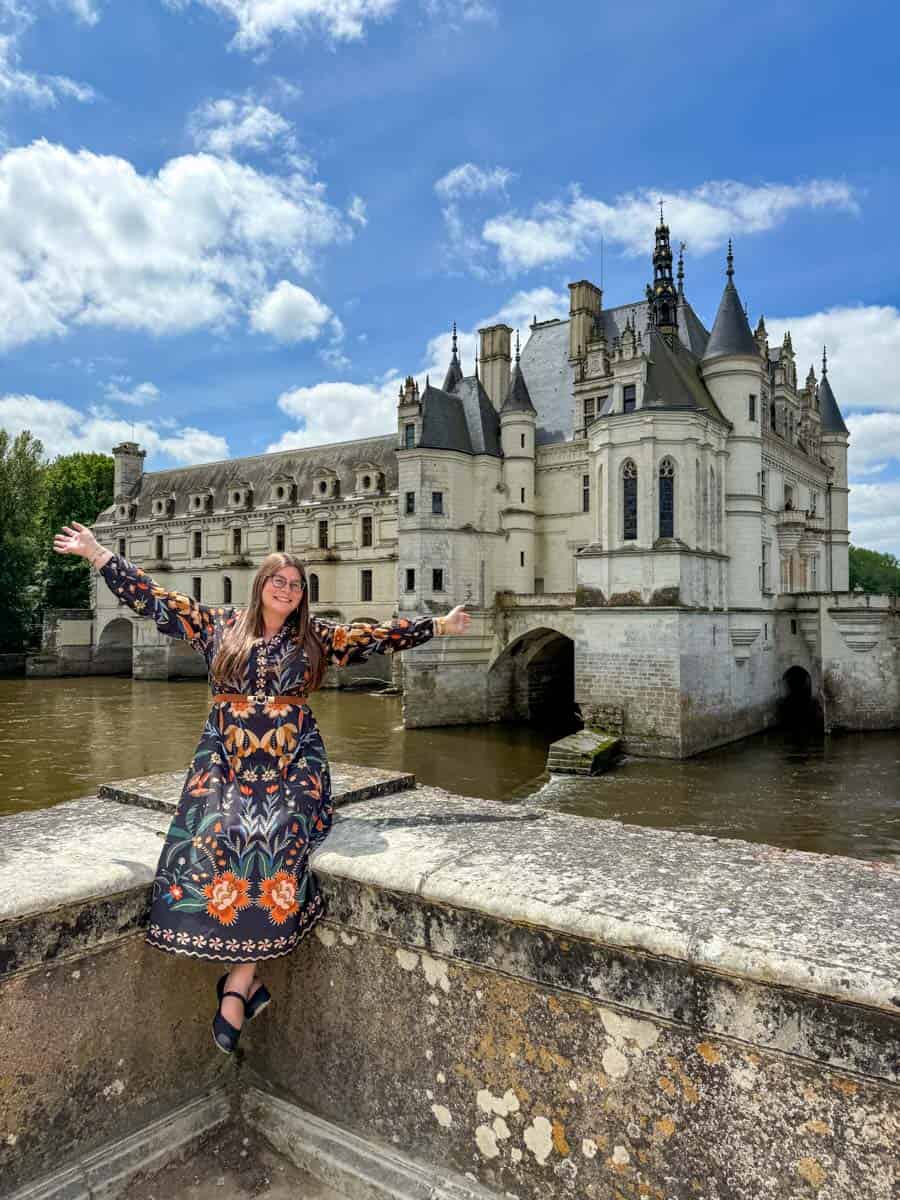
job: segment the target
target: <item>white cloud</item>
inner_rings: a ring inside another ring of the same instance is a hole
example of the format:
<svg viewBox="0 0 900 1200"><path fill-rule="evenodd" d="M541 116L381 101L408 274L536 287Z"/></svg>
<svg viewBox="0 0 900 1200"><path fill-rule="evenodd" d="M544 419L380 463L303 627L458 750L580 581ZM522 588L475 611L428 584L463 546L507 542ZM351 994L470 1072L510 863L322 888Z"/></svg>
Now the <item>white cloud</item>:
<svg viewBox="0 0 900 1200"><path fill-rule="evenodd" d="M850 488L850 518L851 538L852 544L900 556L900 479L884 483L856 484Z"/></svg>
<svg viewBox="0 0 900 1200"><path fill-rule="evenodd" d="M37 74L21 69L15 34L0 35L0 98L5 99L17 98L39 107L53 107L63 99L72 99L82 102L90 102L97 97L92 88L64 76Z"/></svg>
<svg viewBox="0 0 900 1200"><path fill-rule="evenodd" d="M354 195L348 208L347 214L350 219L362 226L367 225L368 221L366 213L366 204L363 198L357 195Z"/></svg>
<svg viewBox="0 0 900 1200"><path fill-rule="evenodd" d="M497 24L498 18L496 6L488 0L423 0L423 9L431 16L438 19L456 29L463 23L476 23Z"/></svg>
<svg viewBox="0 0 900 1200"><path fill-rule="evenodd" d="M291 123L249 93L241 97L210 100L199 106L188 118L188 130L196 147L229 157L239 151L265 151L280 143L287 148L293 147L294 141Z"/></svg>
<svg viewBox="0 0 900 1200"><path fill-rule="evenodd" d="M191 464L229 458L230 452L226 438L191 426L185 426L170 434L161 434L159 428L163 423L131 422L110 415L106 410L99 408L86 414L56 400L43 399L33 395L0 395L0 426L14 435L26 428L43 443L45 451L50 457L79 451L109 453L112 446L123 440L137 440L152 456L163 456L180 464Z"/></svg>
<svg viewBox="0 0 900 1200"><path fill-rule="evenodd" d="M107 384L105 388L105 397L113 403L126 404L130 406L140 407L158 402L160 396L159 389L152 383L148 381L143 382L134 386L129 386L133 382L129 376L114 376Z"/></svg>
<svg viewBox="0 0 900 1200"><path fill-rule="evenodd" d="M129 161L110 155L97 155L40 141L8 151L0 160L0 348L64 333L70 325L102 326L164 334L226 324L243 315L267 291L271 274L286 267L303 274L321 248L352 235L345 219L325 200L324 187L299 168L286 175L275 175L208 154L188 155L168 161L156 175L140 175Z"/></svg>
<svg viewBox="0 0 900 1200"><path fill-rule="evenodd" d="M886 412L850 415L846 420L850 435L848 459L850 476L855 477L876 474L885 470L894 461L900 465L900 413Z"/></svg>
<svg viewBox="0 0 900 1200"><path fill-rule="evenodd" d="M823 345L827 345L829 378L837 400L842 410L888 409L900 412L900 387L898 383L898 364L900 360L900 310L890 306L859 305L833 308L802 316L765 318L771 344L779 344L786 329L790 330L798 365L798 374L804 379L810 363L815 364L819 374Z"/></svg>
<svg viewBox="0 0 900 1200"><path fill-rule="evenodd" d="M308 291L286 280L281 280L251 311L251 327L258 332L268 333L281 342L290 343L307 340L313 340L319 336L323 328L332 318L331 310Z"/></svg>
<svg viewBox="0 0 900 1200"><path fill-rule="evenodd" d="M365 385L343 382L325 382L284 392L278 397L278 405L285 414L303 422L303 427L284 433L279 440L268 447L268 451L323 444L388 433L396 426L396 401L400 378L392 374L381 382Z"/></svg>
<svg viewBox="0 0 900 1200"><path fill-rule="evenodd" d="M88 25L94 25L99 22L101 5L100 0L61 0L68 7L79 20Z"/></svg>
<svg viewBox="0 0 900 1200"><path fill-rule="evenodd" d="M504 191L515 175L505 167L483 169L468 161L452 169L435 182L434 188L439 195L447 199L452 199L484 194L496 191Z"/></svg>
<svg viewBox="0 0 900 1200"><path fill-rule="evenodd" d="M231 45L240 50L255 51L267 47L276 36L320 32L336 41L359 40L364 34L366 25L387 18L395 10L398 0L166 0L171 8L184 8L193 3L198 3L236 24L238 28Z"/></svg>
<svg viewBox="0 0 900 1200"><path fill-rule="evenodd" d="M779 225L795 210L829 208L855 214L859 207L852 187L840 181L822 179L796 185L768 184L754 186L734 181L710 181L688 191L672 192L643 189L617 197L611 204L585 195L574 185L566 198L537 205L527 217L511 212L487 219L480 236L497 251L501 264L509 271L528 270L584 254L602 238L631 254L646 254L658 219L658 199L665 201L666 220L677 239L685 240L694 252L703 253L722 247L729 236L765 232Z"/></svg>

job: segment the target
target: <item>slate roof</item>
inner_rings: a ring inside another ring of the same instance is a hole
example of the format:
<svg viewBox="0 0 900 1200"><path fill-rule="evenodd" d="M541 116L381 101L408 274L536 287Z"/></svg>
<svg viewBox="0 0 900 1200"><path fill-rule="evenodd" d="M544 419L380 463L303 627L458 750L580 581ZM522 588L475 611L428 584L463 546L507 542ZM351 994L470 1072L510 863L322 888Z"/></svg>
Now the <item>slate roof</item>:
<svg viewBox="0 0 900 1200"><path fill-rule="evenodd" d="M227 492L237 484L248 483L253 487L255 502L268 503L270 483L289 476L296 482L299 500L313 500L313 487L317 476L334 472L340 481L342 495L353 492L356 481L356 467L363 463L369 464L385 474L385 491L395 491L398 485L397 451L397 434L393 432L382 436L308 448L295 449L198 465L144 473L133 499L137 501L137 520L152 520L151 498L155 495L174 495L176 499L175 515L186 514L188 494L195 492L212 492L214 510L226 509ZM97 520L113 513L115 506L110 506Z"/></svg>
<svg viewBox="0 0 900 1200"><path fill-rule="evenodd" d="M532 414L536 412L521 370L517 362L513 370L505 399L501 408L501 413L512 412L524 412Z"/></svg>
<svg viewBox="0 0 900 1200"><path fill-rule="evenodd" d="M827 372L823 372L818 390L818 398L822 432L834 432L850 434L845 424L828 378Z"/></svg>
<svg viewBox="0 0 900 1200"><path fill-rule="evenodd" d="M445 392L453 392L457 384L464 378L457 354L454 352L441 389Z"/></svg>
<svg viewBox="0 0 900 1200"><path fill-rule="evenodd" d="M499 417L481 383L473 376L457 381L452 393L429 385L422 394L423 417L420 445L429 448L455 450L470 454L487 454L499 457L501 452L499 422Z"/></svg>
<svg viewBox="0 0 900 1200"><path fill-rule="evenodd" d="M730 278L725 286L710 336L702 357L705 361L716 357L737 355L759 357L759 349L750 327L736 288Z"/></svg>
<svg viewBox="0 0 900 1200"><path fill-rule="evenodd" d="M699 375L699 358L680 345L675 351L668 344L663 336L654 328L649 331L648 364L644 396L644 407L701 409L717 420L729 424Z"/></svg>

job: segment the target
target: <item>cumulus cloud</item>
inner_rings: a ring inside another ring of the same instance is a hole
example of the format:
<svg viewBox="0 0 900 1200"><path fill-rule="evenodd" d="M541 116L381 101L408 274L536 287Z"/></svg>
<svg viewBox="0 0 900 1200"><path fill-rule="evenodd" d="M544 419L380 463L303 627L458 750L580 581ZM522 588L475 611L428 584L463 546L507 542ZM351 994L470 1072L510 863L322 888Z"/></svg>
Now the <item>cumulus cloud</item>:
<svg viewBox="0 0 900 1200"><path fill-rule="evenodd" d="M706 182L693 189L675 192L643 189L625 194L609 203L586 195L574 185L565 198L539 204L527 216L509 212L489 218L482 227L481 238L495 249L503 268L511 272L528 270L586 254L603 237L629 254L644 255L658 220L658 199L665 202L667 224L699 254L723 247L728 236L761 233L782 224L793 211L827 209L855 213L859 205L852 187L840 181L824 179L798 184L766 184L755 186L731 180Z"/></svg>
<svg viewBox="0 0 900 1200"><path fill-rule="evenodd" d="M347 213L348 217L359 225L364 226L369 222L366 213L366 204L362 197L356 195L352 197Z"/></svg>
<svg viewBox="0 0 900 1200"><path fill-rule="evenodd" d="M238 50L255 51L266 48L277 36L319 32L335 41L353 41L363 37L366 25L389 17L397 6L398 0L166 0L170 7L177 9L200 4L235 24L237 29L231 44Z"/></svg>
<svg viewBox="0 0 900 1200"><path fill-rule="evenodd" d="M0 99L18 99L39 107L55 107L61 100L71 99L81 102L89 102L97 98L94 90L86 84L80 83L65 76L36 74L21 68L16 34L0 34Z"/></svg>
<svg viewBox="0 0 900 1200"><path fill-rule="evenodd" d="M804 378L810 364L815 364L818 375L821 363L823 345L827 345L829 379L842 410L887 409L900 412L900 391L897 386L897 365L900 360L900 311L893 306L859 305L837 307L801 316L765 316L771 344L779 344L786 329L790 331L798 365L798 373Z"/></svg>
<svg viewBox="0 0 900 1200"><path fill-rule="evenodd" d="M268 333L281 342L292 343L317 338L326 324L332 319L331 310L307 290L288 281L282 279L251 311L251 327L258 332Z"/></svg>
<svg viewBox="0 0 900 1200"><path fill-rule="evenodd" d="M159 389L152 383L147 381L134 385L130 376L114 376L105 386L105 397L111 402L137 407L141 407L158 402L160 395Z"/></svg>
<svg viewBox="0 0 900 1200"><path fill-rule="evenodd" d="M165 334L227 324L244 315L269 288L272 274L287 267L303 275L323 247L351 236L349 224L325 198L324 187L299 166L288 175L276 175L209 154L187 155L168 161L157 174L142 175L122 157L78 152L42 140L0 156L0 348L63 333L72 325L98 326Z"/></svg>
<svg viewBox="0 0 900 1200"><path fill-rule="evenodd" d="M850 435L848 462L851 477L867 476L882 472L894 462L900 464L900 413L888 412L875 412L866 414L849 415L846 420Z"/></svg>
<svg viewBox="0 0 900 1200"><path fill-rule="evenodd" d="M75 16L85 24L94 25L100 21L101 0L61 0L64 6L71 10Z"/></svg>
<svg viewBox="0 0 900 1200"><path fill-rule="evenodd" d="M458 28L463 24L481 23L486 24L497 24L498 16L496 6L488 0L423 0L423 8L429 16L436 18L453 28Z"/></svg>
<svg viewBox="0 0 900 1200"><path fill-rule="evenodd" d="M853 544L900 557L900 480L881 483L857 483L850 488L850 519L851 539Z"/></svg>
<svg viewBox="0 0 900 1200"><path fill-rule="evenodd" d="M435 182L435 190L442 198L451 199L485 194L496 191L504 191L514 177L511 171L503 167L496 167L484 169L470 162L466 162L455 167Z"/></svg>
<svg viewBox="0 0 900 1200"><path fill-rule="evenodd" d="M289 121L257 99L250 92L239 98L224 98L206 101L191 114L188 120L188 132L198 148L226 156L248 151L257 152L266 151L279 144L286 148L294 147L293 129Z"/></svg>
<svg viewBox="0 0 900 1200"><path fill-rule="evenodd" d="M161 433L162 422L132 422L119 418L102 408L85 413L59 401L25 394L0 395L0 426L14 435L26 429L43 442L45 451L50 457L77 452L93 452L109 453L112 446L123 440L136 440L147 450L150 457L162 456L178 464L192 464L229 458L230 452L226 438L191 426L177 427L173 433Z"/></svg>

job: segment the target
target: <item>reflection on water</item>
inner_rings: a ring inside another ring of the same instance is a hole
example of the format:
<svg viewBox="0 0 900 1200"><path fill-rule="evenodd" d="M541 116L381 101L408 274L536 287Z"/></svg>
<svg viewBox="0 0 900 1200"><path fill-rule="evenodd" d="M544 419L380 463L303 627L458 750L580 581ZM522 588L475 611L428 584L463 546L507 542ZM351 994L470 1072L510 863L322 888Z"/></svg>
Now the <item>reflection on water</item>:
<svg viewBox="0 0 900 1200"><path fill-rule="evenodd" d="M900 861L900 733L860 734L798 742L778 732L763 734L684 762L627 759L609 775L595 779L546 776L544 769L548 744L563 732L508 725L409 730L402 727L399 698L357 692L326 691L315 695L313 704L331 759L412 771L422 781L461 794L499 800L524 800L563 812L764 842L784 847ZM48 680L0 679L0 814L40 807L94 792L101 781L187 767L209 703L205 682L142 682L120 677Z"/></svg>

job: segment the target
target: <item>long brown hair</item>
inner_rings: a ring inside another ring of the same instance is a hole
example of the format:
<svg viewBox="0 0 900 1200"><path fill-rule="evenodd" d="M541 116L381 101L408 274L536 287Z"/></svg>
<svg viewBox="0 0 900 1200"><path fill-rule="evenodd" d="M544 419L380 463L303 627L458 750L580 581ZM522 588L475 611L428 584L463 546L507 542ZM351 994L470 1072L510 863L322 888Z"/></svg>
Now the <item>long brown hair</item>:
<svg viewBox="0 0 900 1200"><path fill-rule="evenodd" d="M305 565L298 557L287 553L277 552L267 556L260 565L253 580L249 605L240 612L233 626L223 639L212 663L211 672L214 679L223 684L242 676L248 662L253 642L265 634L262 595L264 586L270 577L287 566L297 568L303 586L299 606L286 617L291 639L305 650L311 674L306 689L311 692L319 687L326 668L324 648L310 619Z"/></svg>

